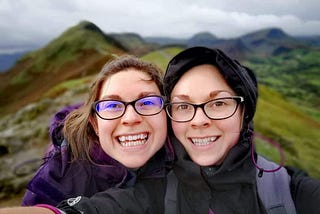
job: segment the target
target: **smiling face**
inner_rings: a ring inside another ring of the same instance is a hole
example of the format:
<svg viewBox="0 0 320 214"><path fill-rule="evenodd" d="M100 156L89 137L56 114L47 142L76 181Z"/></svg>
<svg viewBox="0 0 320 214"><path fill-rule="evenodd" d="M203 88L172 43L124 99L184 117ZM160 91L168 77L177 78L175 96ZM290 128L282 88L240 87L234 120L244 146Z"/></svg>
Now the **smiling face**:
<svg viewBox="0 0 320 214"><path fill-rule="evenodd" d="M99 140L102 148L108 155L129 168L137 168L143 165L164 145L167 134L167 124L165 111L163 110L158 114L151 116L143 116L138 114L131 105L128 105L126 111L122 117L112 120L104 120L96 116L92 123L98 133ZM113 74L107 78L102 87L99 100L106 99L111 99L120 100L125 102L129 102L148 95L161 95L160 91L155 82L151 81L146 81L150 79L147 73L130 68L129 69Z"/></svg>
<svg viewBox="0 0 320 214"><path fill-rule="evenodd" d="M222 120L212 120L207 117L201 108L197 108L195 116L190 122L176 122L172 121L172 126L174 133L177 138L183 145L192 160L199 165L204 166L217 165L221 164L227 154L230 150L238 141L240 137L242 118L241 108L238 108L233 116ZM198 104L206 102L213 99L224 97L233 96L237 94L230 88L216 67L209 65L199 65L188 70L179 80L171 92L171 102L186 102L194 104Z"/></svg>

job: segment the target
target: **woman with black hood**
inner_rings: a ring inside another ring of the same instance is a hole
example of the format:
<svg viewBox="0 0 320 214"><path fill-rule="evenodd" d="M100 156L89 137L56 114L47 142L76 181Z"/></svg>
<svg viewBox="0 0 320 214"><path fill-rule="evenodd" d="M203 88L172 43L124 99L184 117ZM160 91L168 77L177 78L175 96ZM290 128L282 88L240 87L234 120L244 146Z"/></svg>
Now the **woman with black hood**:
<svg viewBox="0 0 320 214"><path fill-rule="evenodd" d="M257 81L253 72L236 61L231 59L220 50L201 47L194 47L185 50L178 54L169 62L164 79L164 91L170 103L166 107L167 113L171 119L171 139L177 156L177 160L173 169L173 173L169 175L166 203L166 213L199 213L203 214L250 213L254 214L263 213L320 213L319 205L320 199L320 181L304 176L290 176L286 169L257 155L252 144L254 131L253 126L253 118L255 113L258 94Z"/></svg>

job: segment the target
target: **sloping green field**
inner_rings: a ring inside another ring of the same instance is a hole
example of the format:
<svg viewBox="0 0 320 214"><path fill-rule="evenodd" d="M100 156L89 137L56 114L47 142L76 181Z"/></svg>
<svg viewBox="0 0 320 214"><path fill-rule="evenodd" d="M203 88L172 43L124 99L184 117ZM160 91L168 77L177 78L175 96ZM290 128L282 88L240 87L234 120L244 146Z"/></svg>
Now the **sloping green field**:
<svg viewBox="0 0 320 214"><path fill-rule="evenodd" d="M305 170L311 175L320 179L320 160L319 155L320 141L319 136L320 122L316 120L297 107L287 101L279 94L260 84L260 95L258 103L257 112L255 118L255 127L256 131L279 143L285 151L286 157L286 165L296 166ZM279 155L274 149L271 149L269 143L259 141L258 146L259 152L268 155L271 159L278 160Z"/></svg>

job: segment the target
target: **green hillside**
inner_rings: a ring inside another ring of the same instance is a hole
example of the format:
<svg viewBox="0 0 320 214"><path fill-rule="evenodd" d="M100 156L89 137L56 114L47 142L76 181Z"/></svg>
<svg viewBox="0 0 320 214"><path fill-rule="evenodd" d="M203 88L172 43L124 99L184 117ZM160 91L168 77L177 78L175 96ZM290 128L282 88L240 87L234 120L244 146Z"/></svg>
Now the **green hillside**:
<svg viewBox="0 0 320 214"><path fill-rule="evenodd" d="M143 56L142 55L142 59L153 63L157 65L164 71L166 70L166 67L171 58L184 49L180 47L164 47L151 52Z"/></svg>
<svg viewBox="0 0 320 214"><path fill-rule="evenodd" d="M56 39L43 48L27 54L19 60L19 62L32 61L32 64L25 69L19 72L19 75L12 79L12 84L21 84L28 81L31 75L25 73L34 73L49 72L54 75L64 65L75 60L82 55L86 53L89 54L94 52L99 53L102 55L121 53L123 48L120 44L110 37L106 37L100 29L92 23L84 21L70 28Z"/></svg>
<svg viewBox="0 0 320 214"><path fill-rule="evenodd" d="M259 93L260 92L256 115L255 118L255 127L256 131L273 140L274 141L278 142L285 151L286 157L286 164L289 165L296 166L305 170L310 173L310 175L320 178L320 168L318 167L320 163L320 159L318 154L318 150L320 145L320 136L319 132L320 126L320 122L307 115L300 108L289 102L280 94L263 85L260 85ZM267 155L272 159L277 161L279 155L275 149L271 154L270 151L270 145L266 143L268 142L258 143L260 152Z"/></svg>
<svg viewBox="0 0 320 214"><path fill-rule="evenodd" d="M0 86L0 115L12 112L31 102L37 101L46 91L63 81L88 75L98 72L106 61L113 57L114 54L119 55L125 53L123 46L111 37L106 36L95 24L84 21L77 25L68 29L57 38L44 47L35 51L29 53L24 56L17 62L15 66L6 73L0 75L0 80L2 83Z"/></svg>
<svg viewBox="0 0 320 214"><path fill-rule="evenodd" d="M285 96L285 98L294 102L302 106L317 108L320 106L320 80L319 76L320 72L320 51L315 49L296 49L287 53L272 57L251 59L253 60L245 63L257 73L260 83L264 84L274 89Z"/></svg>
<svg viewBox="0 0 320 214"><path fill-rule="evenodd" d="M153 50L158 45L151 44L146 42L140 35L133 33L114 33L110 34L107 34L107 36L109 36L122 45L129 54L140 56L149 52Z"/></svg>

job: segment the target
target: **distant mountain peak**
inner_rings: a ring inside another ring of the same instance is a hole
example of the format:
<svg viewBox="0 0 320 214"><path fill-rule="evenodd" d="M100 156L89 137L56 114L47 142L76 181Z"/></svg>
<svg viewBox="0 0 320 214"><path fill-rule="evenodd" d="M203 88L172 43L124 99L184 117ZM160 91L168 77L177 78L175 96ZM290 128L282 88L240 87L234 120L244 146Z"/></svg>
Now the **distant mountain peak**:
<svg viewBox="0 0 320 214"><path fill-rule="evenodd" d="M266 29L265 32L266 37L269 38L276 39L280 39L287 38L288 36L282 29L276 28L269 28L271 29Z"/></svg>
<svg viewBox="0 0 320 214"><path fill-rule="evenodd" d="M97 32L101 32L102 33L101 29L99 27L92 23L87 21L81 21L79 25L83 27L85 29Z"/></svg>
<svg viewBox="0 0 320 214"><path fill-rule="evenodd" d="M206 32L200 32L194 35L191 39L203 39L216 40L217 38L216 36L209 32L205 31Z"/></svg>
<svg viewBox="0 0 320 214"><path fill-rule="evenodd" d="M285 33L282 29L278 28L268 28L266 29L265 29L253 32L246 35L242 37L243 39L246 38L261 38L274 40L285 39L290 38L290 36Z"/></svg>
<svg viewBox="0 0 320 214"><path fill-rule="evenodd" d="M194 46L198 45L203 46L208 46L214 43L218 40L216 36L209 32L201 32L196 34L188 40L188 45L190 46Z"/></svg>
<svg viewBox="0 0 320 214"><path fill-rule="evenodd" d="M79 24L75 25L75 26L70 28L69 30L88 30L90 31L99 33L104 34L103 32L98 26L91 22L84 20L82 21L80 21Z"/></svg>

